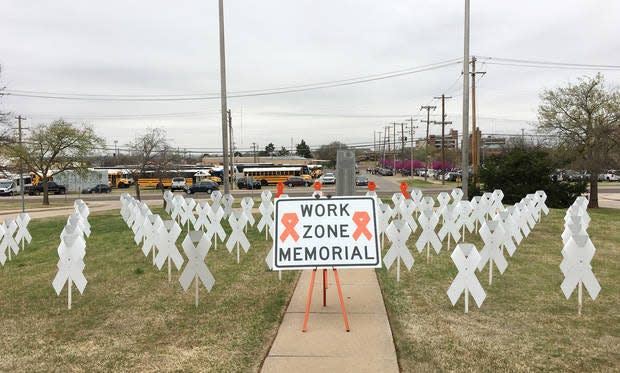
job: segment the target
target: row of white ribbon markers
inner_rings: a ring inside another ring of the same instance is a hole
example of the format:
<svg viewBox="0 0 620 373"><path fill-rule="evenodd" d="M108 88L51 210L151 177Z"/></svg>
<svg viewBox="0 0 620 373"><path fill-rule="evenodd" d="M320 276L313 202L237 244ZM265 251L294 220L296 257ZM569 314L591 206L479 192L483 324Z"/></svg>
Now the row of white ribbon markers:
<svg viewBox="0 0 620 373"><path fill-rule="evenodd" d="M393 206L377 198L378 228L383 243L386 237L390 245L383 259L387 270L396 262L397 281L400 281L400 261L409 271L414 266L414 259L408 247L408 241L413 232L421 231L414 245L419 252L426 250L427 261L432 260L432 252L439 254L445 244L449 251L453 240L455 247L451 255L458 272L446 293L454 306L463 293L467 313L471 294L479 308L487 295L475 274L489 265L489 285L493 279L493 267L503 274L509 264L504 256L504 250L511 256L540 220L542 214L548 214L545 191L526 195L519 203L507 207L502 204L503 192L499 190L473 197L471 201L463 200L461 189L439 193L436 200L413 188L408 199L401 193L395 193L392 198ZM262 191L259 208L260 218L256 221L252 212L254 201L250 196L241 199L238 209L233 208L235 196L214 191L208 200L197 201L168 191L164 195L166 211L171 218L165 220L160 216L152 213L147 205L126 194L121 195L121 216L133 232L135 241L147 258L151 254L153 263L160 271L167 262L168 282L172 282L172 264L179 270L183 269L178 281L186 292L195 283L197 305L200 282L210 292L216 281L205 262L209 250L222 242L230 253L236 248L237 263L240 263L240 249L247 253L251 246L246 234L248 227L255 227L260 232L264 231L266 240L273 239L274 221L274 203L271 191ZM568 210L565 219L565 229L562 235L564 260L560 266L566 278L561 287L567 299L576 286L579 290L579 308L581 313L581 289L583 283L594 300L600 289L589 264L595 250L586 231L590 219L586 211L587 200L580 196ZM89 237L88 208L82 200L76 200L74 213L70 216L62 233L59 254L58 273L52 284L58 294L68 281L69 309L71 305L71 283L75 284L81 293L87 284L83 274L86 243L84 238ZM30 241L31 237L26 228L30 219L25 213L13 222L4 222L0 227L0 262L4 263L4 251L8 248L16 254L19 250L18 242ZM467 233L480 235L484 245L479 252L473 244L465 242ZM184 229L187 233L181 245L185 257L178 249L177 242ZM223 218L227 220L231 229L228 235L222 225ZM270 252L265 260L271 268L272 256ZM377 197L374 192L366 192L370 196Z"/></svg>
<svg viewBox="0 0 620 373"><path fill-rule="evenodd" d="M562 251L563 259L560 265L560 268L565 277L561 285L561 289L568 300L575 288L578 287L578 313L580 316L582 312L583 298L582 289L584 285L594 301L602 288L593 273L592 268L590 263L595 253L595 248L587 232L588 227L591 220L587 212L587 206L588 202L585 197L578 197L574 203L569 207L564 218L564 230L561 236L564 245Z"/></svg>
<svg viewBox="0 0 620 373"><path fill-rule="evenodd" d="M59 296L66 282L67 284L68 309L71 309L72 299L72 286L74 283L81 295L87 285L87 281L83 273L85 266L84 259L86 252L86 239L91 235L91 228L88 219L90 211L86 203L79 199L74 202L74 208L73 212L67 219L67 221L60 235L61 242L57 250L59 258L57 265L58 271L51 284Z"/></svg>
<svg viewBox="0 0 620 373"><path fill-rule="evenodd" d="M17 255L25 249L25 244L31 242L32 238L28 230L28 225L31 219L27 213L19 213L15 219L7 219L0 224L0 265L4 266L7 260L11 260L13 256Z"/></svg>
<svg viewBox="0 0 620 373"><path fill-rule="evenodd" d="M453 240L456 246L451 256L458 272L447 292L449 298L453 306L464 293L465 312L469 311L469 294L471 294L479 308L487 296L474 271L482 271L489 264L489 284L492 284L494 266L503 274L509 264L504 256L504 249L511 257L523 239L529 236L530 232L540 220L542 214L548 214L549 211L545 203L547 196L543 190L526 196L518 203L512 206L505 207L502 202L504 194L501 190L473 197L471 201L462 200L463 195L461 189L454 189L450 193L440 192L436 201L430 196L424 196L420 190L414 188L410 194L410 198L405 198L402 193L397 193L392 196L393 208L377 199L379 206L379 230L390 242L390 246L383 259L385 265L388 270L395 261L397 265L397 282L400 278L400 259L410 271L414 264L414 259L407 246L408 239L417 230L421 230L414 247L420 252L426 249L427 263L431 258L431 246L435 253L439 254L445 243L449 251ZM479 253L474 244L466 243L466 233L480 235L484 245Z"/></svg>

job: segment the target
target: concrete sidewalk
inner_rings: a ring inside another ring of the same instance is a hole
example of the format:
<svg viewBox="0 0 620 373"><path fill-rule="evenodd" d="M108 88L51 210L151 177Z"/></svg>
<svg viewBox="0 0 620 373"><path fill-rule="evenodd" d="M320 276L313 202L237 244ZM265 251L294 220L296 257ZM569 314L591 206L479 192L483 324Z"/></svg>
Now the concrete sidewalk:
<svg viewBox="0 0 620 373"><path fill-rule="evenodd" d="M322 270L317 271L307 332L301 332L303 321L311 271L304 271L298 283L274 342L262 368L262 372L320 372L327 371L350 372L398 372L398 364L389 322L376 275L373 269L338 270L345 303L349 318L350 332L345 331L336 285L332 271L328 269L327 307L322 306Z"/></svg>

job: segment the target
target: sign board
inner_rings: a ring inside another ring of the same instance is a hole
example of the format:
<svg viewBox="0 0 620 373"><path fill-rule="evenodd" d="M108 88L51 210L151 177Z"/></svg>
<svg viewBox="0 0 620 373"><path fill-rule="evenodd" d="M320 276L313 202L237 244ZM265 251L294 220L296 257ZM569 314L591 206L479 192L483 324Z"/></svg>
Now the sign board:
<svg viewBox="0 0 620 373"><path fill-rule="evenodd" d="M365 197L338 197L317 199L313 198L299 198L277 199L275 206L275 223L273 259L274 269L298 269L318 267L377 268L381 266L381 252L378 236L378 227L375 198Z"/></svg>

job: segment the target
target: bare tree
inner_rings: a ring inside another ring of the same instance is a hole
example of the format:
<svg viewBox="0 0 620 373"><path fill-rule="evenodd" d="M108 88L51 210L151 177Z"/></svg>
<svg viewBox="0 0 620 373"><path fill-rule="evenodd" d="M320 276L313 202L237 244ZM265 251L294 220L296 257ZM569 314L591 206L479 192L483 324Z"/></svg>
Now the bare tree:
<svg viewBox="0 0 620 373"><path fill-rule="evenodd" d="M128 146L130 148L136 163L134 168L132 170L136 191L136 197L140 200L141 198L140 193L139 178L145 174L147 170L156 170L157 159L169 152L167 151L170 147L166 138L166 133L164 130L157 128L148 128L146 133L135 138Z"/></svg>
<svg viewBox="0 0 620 373"><path fill-rule="evenodd" d="M12 159L21 159L31 172L39 176L43 185L43 205L49 205L48 186L48 179L63 171L71 169L79 172L86 169L91 155L98 147L103 146L103 139L97 136L92 128L86 126L78 128L60 119L46 125L40 125L32 130L30 135L21 145L14 143L4 147L5 154Z"/></svg>
<svg viewBox="0 0 620 373"><path fill-rule="evenodd" d="M557 136L560 144L575 152L578 157L576 164L580 165L590 173L590 195L589 208L598 208L598 174L618 156L620 141L620 92L616 89L606 88L603 75L597 74L594 78L582 77L576 85L570 84L566 87L561 87L554 90L545 90L541 95L542 102L538 108L539 130Z"/></svg>

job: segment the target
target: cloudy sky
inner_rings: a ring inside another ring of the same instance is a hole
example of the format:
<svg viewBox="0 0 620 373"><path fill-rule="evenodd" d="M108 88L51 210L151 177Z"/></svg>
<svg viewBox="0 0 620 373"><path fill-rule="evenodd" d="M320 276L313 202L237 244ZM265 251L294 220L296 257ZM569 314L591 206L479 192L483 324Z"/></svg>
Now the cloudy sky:
<svg viewBox="0 0 620 373"><path fill-rule="evenodd" d="M424 137L420 106L441 104L432 97L444 94L454 97L446 102L446 112L455 129L462 128L462 101L463 1L443 1L225 0L227 83L230 96L228 103L233 114L234 138L238 148L249 149L254 141L261 149L269 142L286 147L303 139L313 147L336 140L351 144L372 144L374 135L392 122L400 123L413 117L417 137ZM59 117L94 126L112 148L115 140L121 146L149 127L163 127L176 147L210 152L221 146L219 51L217 0L187 1L122 0L94 1L1 0L0 81L10 95L3 97L0 109L26 116L30 127ZM477 70L486 72L477 83L478 119L483 133L513 134L533 131L539 92L602 72L610 85L620 86L620 2L615 0L471 1L471 54L478 57ZM439 126L431 126L431 133L439 133ZM581 65L611 65L605 68ZM438 110L431 119L439 120Z"/></svg>

